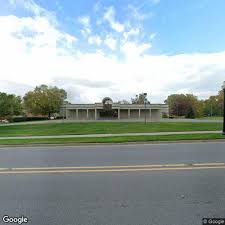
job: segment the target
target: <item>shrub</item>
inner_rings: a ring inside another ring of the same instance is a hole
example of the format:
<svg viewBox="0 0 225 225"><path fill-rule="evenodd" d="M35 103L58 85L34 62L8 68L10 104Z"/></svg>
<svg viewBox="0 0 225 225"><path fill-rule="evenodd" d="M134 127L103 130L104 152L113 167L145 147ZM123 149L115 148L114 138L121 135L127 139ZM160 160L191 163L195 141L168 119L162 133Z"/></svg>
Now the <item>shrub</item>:
<svg viewBox="0 0 225 225"><path fill-rule="evenodd" d="M31 121L35 121L48 120L48 117L15 117L11 119L10 122L22 122Z"/></svg>

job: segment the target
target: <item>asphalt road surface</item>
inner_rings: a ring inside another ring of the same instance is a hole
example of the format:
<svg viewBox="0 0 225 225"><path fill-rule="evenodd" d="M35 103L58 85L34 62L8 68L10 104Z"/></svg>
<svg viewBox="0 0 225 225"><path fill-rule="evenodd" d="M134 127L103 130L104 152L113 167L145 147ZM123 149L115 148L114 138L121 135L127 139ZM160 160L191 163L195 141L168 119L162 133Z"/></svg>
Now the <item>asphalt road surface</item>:
<svg viewBox="0 0 225 225"><path fill-rule="evenodd" d="M225 217L225 142L210 142L212 143L153 144L88 146L66 147L36 147L0 148L0 215L1 219L0 224L8 224L1 221L4 214L13 217L24 216L28 218L28 224L41 225L173 225L200 225L203 217Z"/></svg>

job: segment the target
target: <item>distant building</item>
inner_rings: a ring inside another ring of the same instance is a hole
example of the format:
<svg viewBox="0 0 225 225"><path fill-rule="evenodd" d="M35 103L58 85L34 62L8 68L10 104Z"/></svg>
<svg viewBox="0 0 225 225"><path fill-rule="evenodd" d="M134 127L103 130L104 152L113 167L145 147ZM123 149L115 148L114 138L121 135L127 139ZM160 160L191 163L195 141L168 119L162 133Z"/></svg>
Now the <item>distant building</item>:
<svg viewBox="0 0 225 225"><path fill-rule="evenodd" d="M142 120L146 117L147 121L159 121L162 117L163 113L168 115L168 105L164 104L128 104L114 103L111 98L107 97L102 100L102 103L88 104L72 104L66 103L61 109L61 115L63 115L65 119L72 120Z"/></svg>

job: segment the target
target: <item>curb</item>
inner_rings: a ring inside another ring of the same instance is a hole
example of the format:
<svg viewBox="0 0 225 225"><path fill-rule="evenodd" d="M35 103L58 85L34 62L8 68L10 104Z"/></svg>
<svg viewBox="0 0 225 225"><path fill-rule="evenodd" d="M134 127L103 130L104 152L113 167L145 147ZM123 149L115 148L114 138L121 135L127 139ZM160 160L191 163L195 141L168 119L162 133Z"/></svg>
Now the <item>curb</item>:
<svg viewBox="0 0 225 225"><path fill-rule="evenodd" d="M34 144L19 144L11 145L13 144L5 145L0 145L0 148L15 147L46 147L63 146L68 147L87 146L101 146L108 145L106 146L117 145L139 145L143 144L147 145L156 144L180 144L185 143L189 144L194 143L210 143L210 142L214 143L218 142L219 143L225 143L225 139L209 139L207 140L201 139L197 140L187 140L169 141L153 141L135 142L127 142L109 143L81 143L55 144L38 144L40 143Z"/></svg>
<svg viewBox="0 0 225 225"><path fill-rule="evenodd" d="M161 136L176 135L180 135L199 134L219 134L223 132L218 130L216 131L188 131L168 132L159 132L139 133L119 133L95 134L74 134L76 135L71 134L65 135L54 135L28 136L7 136L9 137L0 136L0 140L12 140L19 139L17 140L34 139L53 139L72 138L102 138L113 137L130 136L128 137L137 136Z"/></svg>

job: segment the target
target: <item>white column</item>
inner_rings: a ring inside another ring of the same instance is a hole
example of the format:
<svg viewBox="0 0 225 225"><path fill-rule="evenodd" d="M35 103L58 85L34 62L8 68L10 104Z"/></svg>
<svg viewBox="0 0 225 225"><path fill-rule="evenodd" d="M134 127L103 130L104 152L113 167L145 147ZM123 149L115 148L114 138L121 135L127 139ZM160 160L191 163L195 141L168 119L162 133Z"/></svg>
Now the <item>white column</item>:
<svg viewBox="0 0 225 225"><path fill-rule="evenodd" d="M76 120L80 119L79 118L79 114L77 113L79 113L77 108L76 111Z"/></svg>
<svg viewBox="0 0 225 225"><path fill-rule="evenodd" d="M128 119L130 119L130 109L128 109Z"/></svg>
<svg viewBox="0 0 225 225"><path fill-rule="evenodd" d="M120 108L118 108L118 119L120 119Z"/></svg>
<svg viewBox="0 0 225 225"><path fill-rule="evenodd" d="M67 108L66 111L66 119L70 119L67 117L69 116L68 113L69 113Z"/></svg>
<svg viewBox="0 0 225 225"><path fill-rule="evenodd" d="M150 108L149 110L149 117L150 121L152 121L151 110Z"/></svg>
<svg viewBox="0 0 225 225"><path fill-rule="evenodd" d="M141 110L139 108L139 121L141 117Z"/></svg>
<svg viewBox="0 0 225 225"><path fill-rule="evenodd" d="M87 114L87 121L89 118L89 109L86 110Z"/></svg>
<svg viewBox="0 0 225 225"><path fill-rule="evenodd" d="M97 120L97 109L95 107L95 120Z"/></svg>

